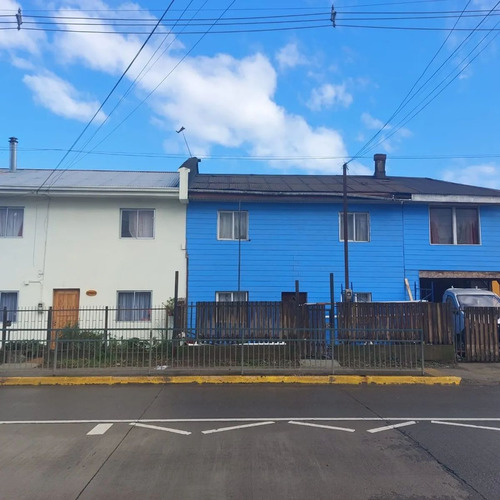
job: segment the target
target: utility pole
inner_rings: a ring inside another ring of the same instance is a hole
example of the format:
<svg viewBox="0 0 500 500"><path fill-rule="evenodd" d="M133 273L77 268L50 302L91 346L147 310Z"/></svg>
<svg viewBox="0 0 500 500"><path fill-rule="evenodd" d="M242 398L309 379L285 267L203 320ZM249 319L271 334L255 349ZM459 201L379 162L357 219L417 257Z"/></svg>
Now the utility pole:
<svg viewBox="0 0 500 500"><path fill-rule="evenodd" d="M344 298L345 302L350 301L351 296L351 292L349 288L349 265L348 242L348 211L347 188L347 163L343 163L343 228L344 250L344 262L345 284Z"/></svg>

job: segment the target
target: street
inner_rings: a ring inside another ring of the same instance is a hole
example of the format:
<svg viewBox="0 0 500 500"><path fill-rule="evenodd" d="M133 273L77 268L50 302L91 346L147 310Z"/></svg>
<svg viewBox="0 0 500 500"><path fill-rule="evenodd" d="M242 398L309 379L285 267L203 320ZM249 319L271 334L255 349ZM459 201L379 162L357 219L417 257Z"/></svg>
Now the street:
<svg viewBox="0 0 500 500"><path fill-rule="evenodd" d="M4 387L0 389L0 497L6 499L133 499L137 498L220 499L363 499L410 498L497 499L500 489L500 386L427 387L423 386L221 385L163 385L159 386Z"/></svg>

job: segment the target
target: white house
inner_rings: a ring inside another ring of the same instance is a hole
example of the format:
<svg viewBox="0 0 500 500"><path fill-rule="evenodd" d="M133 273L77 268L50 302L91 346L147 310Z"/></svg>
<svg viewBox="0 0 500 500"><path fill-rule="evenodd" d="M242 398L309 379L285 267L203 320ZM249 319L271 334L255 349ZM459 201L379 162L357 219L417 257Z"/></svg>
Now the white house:
<svg viewBox="0 0 500 500"><path fill-rule="evenodd" d="M55 309L100 306L123 308L123 320L140 320L146 318L133 317L125 310L134 308L145 311L156 305L161 305L174 295L175 275L178 270L178 297L186 297L186 244L185 237L188 169L182 168L179 172L68 170L39 170L17 169L12 151L10 168L0 170L0 307L12 310L25 307L38 307L41 311L51 306Z"/></svg>

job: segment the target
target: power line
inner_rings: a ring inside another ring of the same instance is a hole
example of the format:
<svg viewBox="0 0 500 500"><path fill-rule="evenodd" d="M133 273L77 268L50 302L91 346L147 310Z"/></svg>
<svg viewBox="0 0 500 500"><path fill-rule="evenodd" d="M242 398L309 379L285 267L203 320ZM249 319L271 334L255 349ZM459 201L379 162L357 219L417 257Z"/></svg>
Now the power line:
<svg viewBox="0 0 500 500"><path fill-rule="evenodd" d="M48 177L44 181L41 185L38 190L40 190L48 181L53 174L55 172L70 153L75 146L98 115L119 84L125 76L148 42L156 29L160 25L161 21L168 11L174 2L174 0L171 0L170 4L165 10L162 16L142 45L134 57L120 77L108 94L105 99L100 106L91 119L84 128L77 138L73 143L70 148L65 154Z"/></svg>
<svg viewBox="0 0 500 500"><path fill-rule="evenodd" d="M380 139L374 144L375 139L387 128L389 124L410 101L420 93L427 84L444 66L458 51L468 40L475 31L479 30L480 25L487 19L489 15L500 4L500 0L476 26L474 30L460 43L450 55L418 89L414 94L414 89L444 46L452 32L454 31L460 19L458 19L447 37L405 97L390 117L384 124L347 163L355 159L358 154L362 154L379 145L397 132L407 123L421 112L426 107L466 69L464 68L443 88L429 101L410 117L408 116L412 113L442 85L450 75L450 73L423 99L399 122L389 135ZM484 38L474 47L473 52L482 42L496 27L496 25L489 29ZM462 64L471 53L470 53L458 64ZM463 10L464 12L471 0L469 0Z"/></svg>
<svg viewBox="0 0 500 500"><path fill-rule="evenodd" d="M208 28L205 32L187 52L183 56L173 67L159 83L147 94L127 116L110 131L95 147L97 147L116 131L119 127L135 113L146 101L166 80L177 68L191 53L210 31L211 28ZM234 4L236 0L233 0L227 9L222 13L220 17L222 17L226 13L230 6ZM214 27L217 21L215 21L213 25Z"/></svg>
<svg viewBox="0 0 500 500"><path fill-rule="evenodd" d="M320 161L329 160L344 160L350 158L349 156L321 155L307 156L309 155L220 155L210 154L208 155L197 155L202 159L227 160L254 161L285 161L308 160L316 160ZM495 159L500 158L500 152L498 153L480 153L458 154L432 154L410 155L391 155L391 160L412 160L419 161L424 160L428 161L445 159L446 160L473 159ZM73 149L71 152L97 156L136 157L166 159L186 158L184 154L141 152L112 151L84 150ZM58 153L67 151L67 149L61 148L32 148L22 147L17 150L24 153L46 153L54 152ZM358 159L371 159L372 155L362 154L355 157ZM9 151L8 147L0 147L0 151Z"/></svg>
<svg viewBox="0 0 500 500"><path fill-rule="evenodd" d="M83 147L86 147L98 133L111 116L116 110L131 91L144 77L158 61L163 54L170 48L174 41L173 37L169 44L164 49L155 61L150 65L151 62L168 38L169 34L167 34L138 74L113 108L107 115L105 120L100 124L91 136L86 142ZM191 0L182 13L181 16L185 14L193 0ZM201 11L206 4L208 0L206 0L198 9L197 13ZM73 161L70 166L78 162L81 159L77 156Z"/></svg>

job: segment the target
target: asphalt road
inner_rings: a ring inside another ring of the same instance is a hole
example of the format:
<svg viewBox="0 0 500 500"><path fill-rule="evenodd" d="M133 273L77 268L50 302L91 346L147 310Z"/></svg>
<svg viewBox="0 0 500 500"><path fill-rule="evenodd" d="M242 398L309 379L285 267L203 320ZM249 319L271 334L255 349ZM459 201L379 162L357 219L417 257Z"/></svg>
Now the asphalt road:
<svg viewBox="0 0 500 500"><path fill-rule="evenodd" d="M64 387L4 387L0 389L0 499L283 499L498 499L500 495L500 386L425 387L421 386L181 385L156 386Z"/></svg>

